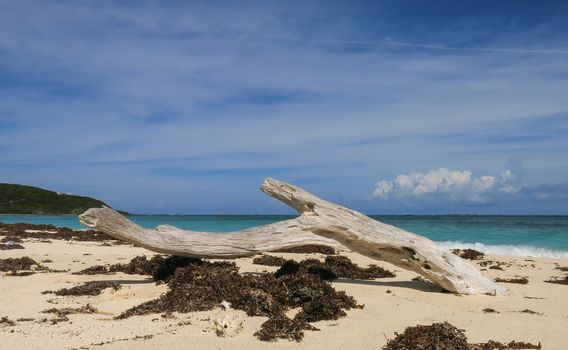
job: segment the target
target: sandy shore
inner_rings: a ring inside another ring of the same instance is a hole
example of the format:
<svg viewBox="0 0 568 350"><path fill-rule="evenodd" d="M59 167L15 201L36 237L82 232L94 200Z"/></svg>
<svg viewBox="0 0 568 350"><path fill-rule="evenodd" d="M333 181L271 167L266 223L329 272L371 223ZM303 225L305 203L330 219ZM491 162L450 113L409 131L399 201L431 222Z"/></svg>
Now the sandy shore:
<svg viewBox="0 0 568 350"><path fill-rule="evenodd" d="M69 272L38 273L24 277L0 275L0 315L15 321L15 326L0 325L0 344L7 349L125 349L134 346L138 349L248 349L260 347L268 349L379 349L397 332L401 333L407 326L446 321L464 330L470 342L483 342L491 339L507 343L512 340L541 343L544 349L568 350L568 286L542 282L553 276L563 276L562 272L554 269L557 265L568 266L567 260L497 256L486 257L507 263L503 271L489 269L482 272L491 278L525 276L529 279L528 285L502 284L510 289L512 295L505 297L477 296L458 296L439 292L438 288L430 283L411 280L417 275L385 263L379 265L396 272L397 277L369 281L347 280L335 280L332 285L337 289L345 291L366 307L347 311L347 317L334 321L322 321L314 324L322 331L307 332L303 341L298 343L283 340L273 343L260 342L253 334L267 318L261 317L246 317L245 312L217 310L184 314L174 314L175 318L163 319L160 315L136 316L121 321L112 318L126 309L157 297L168 288L164 285L157 285L144 276L122 274L87 276L70 274L90 266L126 262L138 255L153 255L143 249L130 246L105 246L98 242L69 242L54 240L49 243L33 240L23 243L26 249L0 251L0 258L28 256L50 268ZM57 296L40 292L76 285L91 280L117 280L124 286L116 291L108 289L98 296ZM243 330L236 337L219 338L212 329L210 321L229 312L244 317ZM95 307L99 313L69 315L70 321L52 324L48 321L54 316L41 311L51 308L78 307L89 304ZM252 264L252 258L237 259L242 272L272 271L276 268ZM375 262L355 254L344 254L362 266ZM298 260L308 256L301 254L276 254ZM499 313L485 313L486 308L495 309ZM521 312L528 309L537 313ZM323 257L316 253L310 257Z"/></svg>

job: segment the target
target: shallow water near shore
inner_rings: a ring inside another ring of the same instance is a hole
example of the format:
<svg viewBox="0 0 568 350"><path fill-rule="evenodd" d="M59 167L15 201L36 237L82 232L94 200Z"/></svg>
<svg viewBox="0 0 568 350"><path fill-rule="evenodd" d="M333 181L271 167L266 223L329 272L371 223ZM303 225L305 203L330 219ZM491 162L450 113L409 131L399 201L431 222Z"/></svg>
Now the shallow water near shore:
<svg viewBox="0 0 568 350"><path fill-rule="evenodd" d="M453 215L419 216L404 215L400 216L370 216L375 219L427 237L448 248L471 248L482 251L497 254L559 258L568 258L568 216L493 216ZM295 216L270 215L130 215L129 219L144 227L152 228L158 225L166 224L190 230L221 233L245 229L293 218ZM55 226L77 229L85 229L76 216L66 215L59 216L39 215L0 215L0 222L7 223L23 222L37 224L51 224Z"/></svg>

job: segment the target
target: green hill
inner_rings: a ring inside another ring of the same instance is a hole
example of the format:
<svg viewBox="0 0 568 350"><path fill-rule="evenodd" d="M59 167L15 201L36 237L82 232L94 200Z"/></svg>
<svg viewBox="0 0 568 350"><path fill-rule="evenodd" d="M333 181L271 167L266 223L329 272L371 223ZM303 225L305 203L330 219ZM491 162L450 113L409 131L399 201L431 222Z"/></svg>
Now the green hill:
<svg viewBox="0 0 568 350"><path fill-rule="evenodd" d="M35 187L22 185L0 183L0 214L72 214L77 215L92 207L100 207L107 204L103 202L89 197L78 196L59 193Z"/></svg>

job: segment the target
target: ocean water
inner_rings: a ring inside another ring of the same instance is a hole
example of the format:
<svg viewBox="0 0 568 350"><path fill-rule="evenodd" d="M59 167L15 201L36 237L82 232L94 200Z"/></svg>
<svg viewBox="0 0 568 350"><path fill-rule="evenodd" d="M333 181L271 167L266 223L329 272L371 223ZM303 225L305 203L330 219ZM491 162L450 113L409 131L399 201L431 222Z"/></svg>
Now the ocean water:
<svg viewBox="0 0 568 350"><path fill-rule="evenodd" d="M448 216L370 216L375 219L430 238L445 248L470 248L490 253L523 256L568 258L568 216L471 216L467 215L459 216L450 215ZM152 228L158 225L167 224L190 230L221 233L254 227L292 218L295 216L243 215L234 215L220 216L212 215L202 216L190 215L176 216L154 215L132 215L128 218L144 227ZM86 229L75 216L0 215L0 222L7 223L24 222L38 224L48 224L76 229Z"/></svg>

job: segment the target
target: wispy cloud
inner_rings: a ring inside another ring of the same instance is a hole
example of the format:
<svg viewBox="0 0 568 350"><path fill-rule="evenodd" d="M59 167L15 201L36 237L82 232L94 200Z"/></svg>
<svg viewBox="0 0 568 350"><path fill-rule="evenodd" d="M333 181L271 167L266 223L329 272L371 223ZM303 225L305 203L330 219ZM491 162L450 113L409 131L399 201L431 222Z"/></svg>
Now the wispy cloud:
<svg viewBox="0 0 568 350"><path fill-rule="evenodd" d="M542 8L530 5L502 8L491 3L457 6L394 2L327 3L323 2L252 3L141 2L66 2L25 0L0 4L0 181L29 183L58 190L97 196L125 210L148 212L159 199L165 201L160 210L182 212L262 212L264 208L284 212L284 207L267 207L261 193L254 197L262 177L271 175L303 184L326 198L339 198L367 212L377 212L376 202L369 199L374 182L421 169L468 169L474 174L489 174L510 159L523 159L527 184L533 188L546 183L564 183L568 171L566 125L568 79L564 51L565 7ZM401 46L410 43L441 43L435 47Z"/></svg>
<svg viewBox="0 0 568 350"><path fill-rule="evenodd" d="M534 54L557 55L568 55L568 49L539 49L517 48L502 48L480 47L455 47L433 44L416 43L392 41L387 39L384 43L387 45L402 47L422 48L426 49L455 51L470 52L484 52L495 53L518 54Z"/></svg>

